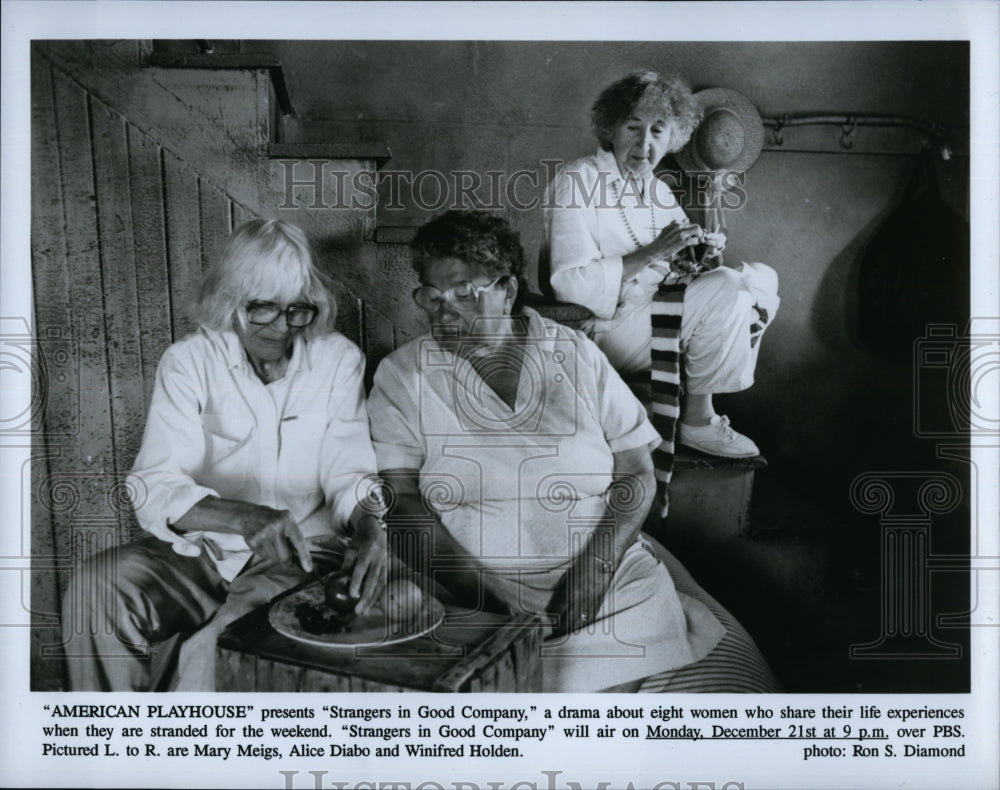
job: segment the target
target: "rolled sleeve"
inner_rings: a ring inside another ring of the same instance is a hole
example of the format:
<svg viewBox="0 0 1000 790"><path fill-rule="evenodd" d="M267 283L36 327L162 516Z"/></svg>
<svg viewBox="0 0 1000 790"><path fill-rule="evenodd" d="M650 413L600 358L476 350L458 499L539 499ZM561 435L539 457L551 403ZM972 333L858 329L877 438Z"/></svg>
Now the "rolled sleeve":
<svg viewBox="0 0 1000 790"><path fill-rule="evenodd" d="M206 496L219 496L215 490L199 484L195 478L203 463L205 452L205 439L200 416L201 406L196 377L178 354L168 349L158 368L141 448L127 481L127 489L141 529L176 545L181 553L198 553L199 547L169 528ZM180 544L186 544L192 548L184 551Z"/></svg>

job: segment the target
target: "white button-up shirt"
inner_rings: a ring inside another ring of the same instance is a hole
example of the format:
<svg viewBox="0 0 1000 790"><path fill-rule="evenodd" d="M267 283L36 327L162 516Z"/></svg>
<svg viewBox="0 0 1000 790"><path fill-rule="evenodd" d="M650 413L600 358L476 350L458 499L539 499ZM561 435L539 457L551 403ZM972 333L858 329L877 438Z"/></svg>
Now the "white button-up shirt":
<svg viewBox="0 0 1000 790"><path fill-rule="evenodd" d="M129 478L129 491L141 528L172 544L176 553L191 556L207 551L223 577L232 581L252 554L242 535L200 531L180 532L170 528L205 496L218 496L290 511L296 522L302 522L327 504L330 517L310 518L303 527L309 538L345 524L360 499L368 495L377 469L369 434L363 387L364 358L359 349L338 332L307 340L297 336L285 375L266 386L254 372L236 334L203 329L168 347L159 365L141 448Z"/></svg>
<svg viewBox="0 0 1000 790"><path fill-rule="evenodd" d="M545 229L541 255L550 265L550 282L557 299L586 306L597 316L594 339L618 372L629 373L650 367L650 302L664 276L649 267L623 282L623 256L651 243L671 222L685 222L686 216L668 185L649 172L641 183L624 179L612 152L600 150L595 155L571 162L558 171L550 188L544 212Z"/></svg>

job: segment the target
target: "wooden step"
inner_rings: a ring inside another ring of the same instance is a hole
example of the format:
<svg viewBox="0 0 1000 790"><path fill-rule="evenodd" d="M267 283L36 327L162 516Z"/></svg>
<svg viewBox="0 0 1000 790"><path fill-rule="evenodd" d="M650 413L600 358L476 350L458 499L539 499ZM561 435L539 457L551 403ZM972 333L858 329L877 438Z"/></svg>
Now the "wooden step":
<svg viewBox="0 0 1000 790"><path fill-rule="evenodd" d="M688 544L712 545L733 537L751 535L750 507L756 471L768 465L763 456L741 459L714 457L678 445L673 475L669 489L670 508L657 536L669 546Z"/></svg>
<svg viewBox="0 0 1000 790"><path fill-rule="evenodd" d="M337 143L271 143L268 148L268 155L270 159L363 160L371 161L380 169L392 156L390 149L382 142L339 142Z"/></svg>

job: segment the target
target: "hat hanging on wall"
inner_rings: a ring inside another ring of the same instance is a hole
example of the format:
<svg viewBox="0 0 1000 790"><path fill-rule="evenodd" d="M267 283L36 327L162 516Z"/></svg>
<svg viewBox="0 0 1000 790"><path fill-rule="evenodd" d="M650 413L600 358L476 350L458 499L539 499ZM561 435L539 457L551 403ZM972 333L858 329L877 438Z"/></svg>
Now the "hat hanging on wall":
<svg viewBox="0 0 1000 790"><path fill-rule="evenodd" d="M747 171L759 156L763 145L764 129L759 113L750 100L734 90L723 88L712 88L697 92L694 97L703 110L703 118L685 146L675 154L678 163L686 172L703 171Z"/></svg>

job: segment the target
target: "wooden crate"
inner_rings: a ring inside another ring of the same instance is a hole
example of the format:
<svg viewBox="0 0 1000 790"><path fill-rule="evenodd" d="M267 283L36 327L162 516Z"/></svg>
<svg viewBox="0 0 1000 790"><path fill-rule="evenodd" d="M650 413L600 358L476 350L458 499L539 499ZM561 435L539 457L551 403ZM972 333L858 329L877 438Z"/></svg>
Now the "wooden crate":
<svg viewBox="0 0 1000 790"><path fill-rule="evenodd" d="M293 640L273 630L267 618L269 606L265 606L232 623L220 636L217 644L216 689L222 691L350 692L362 691L513 692L536 692L541 690L540 648L542 632L541 620L536 616L523 615L515 617L448 606L444 621L431 633L410 641L384 647L343 649L312 645Z"/></svg>

